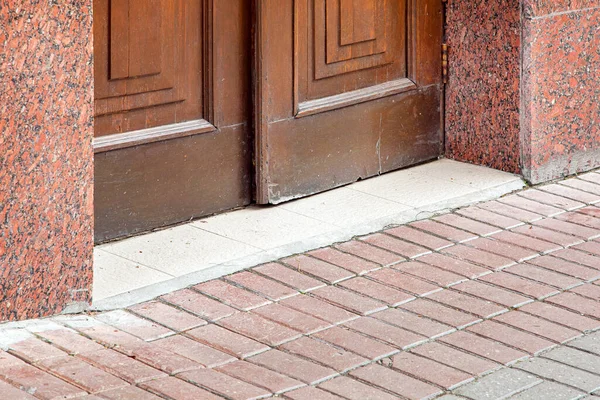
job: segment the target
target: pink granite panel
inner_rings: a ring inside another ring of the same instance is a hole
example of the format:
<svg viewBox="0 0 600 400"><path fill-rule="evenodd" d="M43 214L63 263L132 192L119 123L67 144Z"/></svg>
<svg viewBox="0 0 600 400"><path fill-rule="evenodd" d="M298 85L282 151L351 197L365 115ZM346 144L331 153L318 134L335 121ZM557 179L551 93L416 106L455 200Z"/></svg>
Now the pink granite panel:
<svg viewBox="0 0 600 400"><path fill-rule="evenodd" d="M38 317L60 312L69 304L89 301L91 296L93 234L92 203L93 199L92 106L93 79L92 44L92 0L82 0L62 2L39 0L0 0L0 315L0 321Z"/></svg>
<svg viewBox="0 0 600 400"><path fill-rule="evenodd" d="M454 0L449 3L447 14L447 42L449 46L450 77L446 90L446 155L451 158L516 173L520 171L520 153L519 149L520 115L520 77L521 27L520 0L498 0L488 1Z"/></svg>

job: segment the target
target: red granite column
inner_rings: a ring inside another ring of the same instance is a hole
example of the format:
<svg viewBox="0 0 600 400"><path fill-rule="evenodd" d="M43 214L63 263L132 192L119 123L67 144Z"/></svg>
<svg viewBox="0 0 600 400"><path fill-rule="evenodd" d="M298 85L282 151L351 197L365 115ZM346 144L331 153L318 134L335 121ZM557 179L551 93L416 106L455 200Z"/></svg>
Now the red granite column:
<svg viewBox="0 0 600 400"><path fill-rule="evenodd" d="M526 178L533 183L539 183L595 168L600 167L600 0L589 0L569 1L524 0L524 26L522 119L523 161L523 171Z"/></svg>
<svg viewBox="0 0 600 400"><path fill-rule="evenodd" d="M45 0L0 0L0 321L38 317L61 312L67 307L74 309L91 299L93 235L93 155L92 146L93 124L92 0L82 0L57 2Z"/></svg>
<svg viewBox="0 0 600 400"><path fill-rule="evenodd" d="M449 158L478 164L515 173L520 173L520 80L521 34L521 6L519 0L492 0L484 1L462 0L450 0L448 4L446 39L449 45L450 77L446 90L446 153Z"/></svg>
<svg viewBox="0 0 600 400"><path fill-rule="evenodd" d="M446 94L446 153L448 157L513 172L521 172L531 183L539 183L595 168L600 167L600 26L600 0L498 0L484 1L450 0L448 8L447 40L450 46L450 77Z"/></svg>

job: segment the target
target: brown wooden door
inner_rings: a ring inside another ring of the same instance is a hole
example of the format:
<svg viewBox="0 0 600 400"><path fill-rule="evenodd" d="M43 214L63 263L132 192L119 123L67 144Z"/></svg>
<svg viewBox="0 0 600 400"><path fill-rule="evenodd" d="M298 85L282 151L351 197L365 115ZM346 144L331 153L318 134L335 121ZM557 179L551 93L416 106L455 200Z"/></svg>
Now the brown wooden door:
<svg viewBox="0 0 600 400"><path fill-rule="evenodd" d="M441 77L442 0L255 0L255 91L257 199L261 203L277 203L328 189L440 156L442 149L442 132L441 115L443 91Z"/></svg>
<svg viewBox="0 0 600 400"><path fill-rule="evenodd" d="M251 29L250 4L245 0L94 0L95 101L95 198L96 240L101 241L140 232L248 204L252 198L252 136L250 121Z"/></svg>

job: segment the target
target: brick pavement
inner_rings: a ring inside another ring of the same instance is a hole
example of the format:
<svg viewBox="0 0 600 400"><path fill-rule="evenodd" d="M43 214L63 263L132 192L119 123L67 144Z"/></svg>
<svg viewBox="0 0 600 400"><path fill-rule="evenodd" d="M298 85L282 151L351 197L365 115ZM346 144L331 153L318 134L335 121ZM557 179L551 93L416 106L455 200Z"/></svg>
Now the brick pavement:
<svg viewBox="0 0 600 400"><path fill-rule="evenodd" d="M124 310L52 318L0 327L0 399L9 399L221 399L256 399L274 397L296 400L469 398L474 399L580 399L600 390L600 331L600 271L600 180L600 173L595 172L562 182L533 189L488 202L285 259L181 290Z"/></svg>

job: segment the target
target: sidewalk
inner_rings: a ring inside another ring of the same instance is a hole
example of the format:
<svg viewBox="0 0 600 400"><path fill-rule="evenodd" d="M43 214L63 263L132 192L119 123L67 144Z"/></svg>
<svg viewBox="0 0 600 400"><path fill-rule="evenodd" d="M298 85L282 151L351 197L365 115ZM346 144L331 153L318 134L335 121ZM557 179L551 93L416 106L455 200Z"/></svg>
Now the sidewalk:
<svg viewBox="0 0 600 400"><path fill-rule="evenodd" d="M294 400L467 398L476 399L558 399L599 398L589 395L600 388L600 331L600 266L600 206L600 173L594 172L560 182L369 235L274 262L168 294L134 307L89 315L61 316L49 319L0 326L0 380L0 399L223 399L256 399L274 397Z"/></svg>

